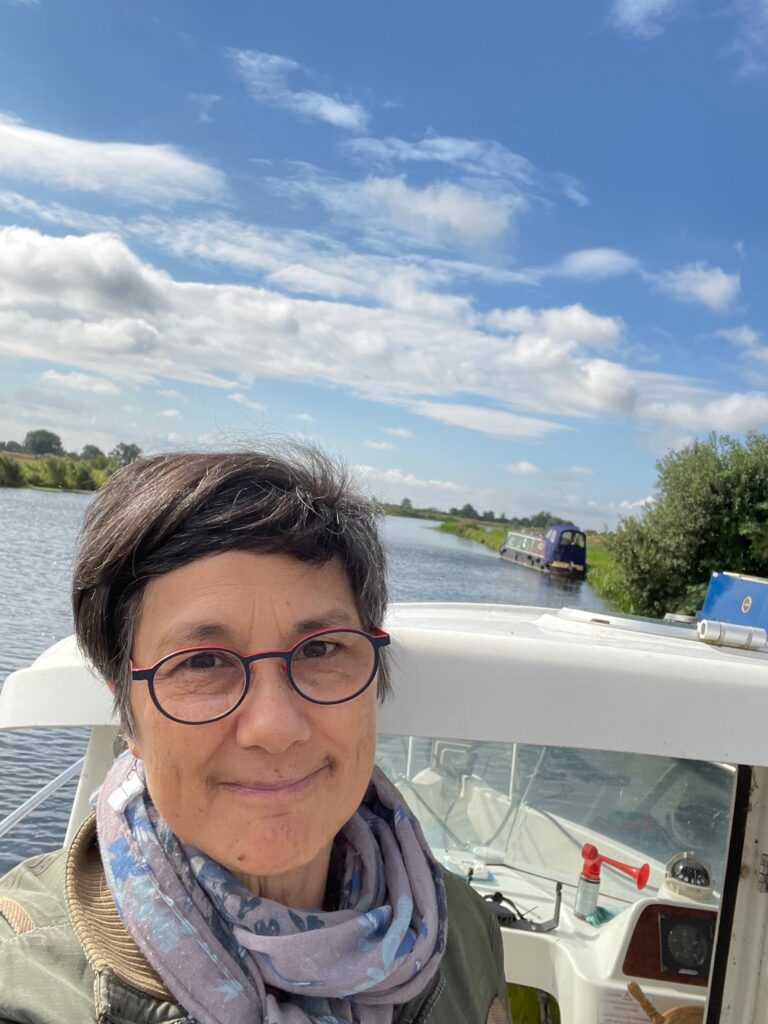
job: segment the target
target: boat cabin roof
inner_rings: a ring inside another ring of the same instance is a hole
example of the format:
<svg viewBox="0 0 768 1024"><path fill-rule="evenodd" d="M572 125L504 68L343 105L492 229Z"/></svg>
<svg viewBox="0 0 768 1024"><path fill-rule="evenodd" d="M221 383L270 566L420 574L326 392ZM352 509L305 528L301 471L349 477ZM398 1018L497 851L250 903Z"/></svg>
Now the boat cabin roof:
<svg viewBox="0 0 768 1024"><path fill-rule="evenodd" d="M392 605L386 625L392 634L391 661L395 697L381 705L378 725L382 733L539 744L622 751L723 762L768 765L768 653L712 646L699 640L694 627L572 609L470 604L422 603ZM10 674L0 693L0 729L112 724L111 696L103 682L87 669L71 636L54 645L29 667Z"/></svg>

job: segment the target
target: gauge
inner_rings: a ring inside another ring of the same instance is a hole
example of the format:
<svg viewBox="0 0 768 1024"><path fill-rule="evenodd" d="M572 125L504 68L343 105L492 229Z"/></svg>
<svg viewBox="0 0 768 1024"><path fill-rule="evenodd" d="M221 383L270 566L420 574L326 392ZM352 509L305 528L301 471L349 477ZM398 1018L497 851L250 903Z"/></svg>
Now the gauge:
<svg viewBox="0 0 768 1024"><path fill-rule="evenodd" d="M707 911L690 909L687 913L669 909L659 911L660 965L662 973L689 977L704 978L708 977L713 944L715 915Z"/></svg>
<svg viewBox="0 0 768 1024"><path fill-rule="evenodd" d="M679 924L672 926L667 936L667 946L670 953L682 968L699 968L705 963L709 949L709 942L699 929L689 924Z"/></svg>
<svg viewBox="0 0 768 1024"><path fill-rule="evenodd" d="M665 874L665 885L671 891L692 899L705 900L711 895L713 886L711 873L706 863L693 852L685 852L675 855L667 864Z"/></svg>

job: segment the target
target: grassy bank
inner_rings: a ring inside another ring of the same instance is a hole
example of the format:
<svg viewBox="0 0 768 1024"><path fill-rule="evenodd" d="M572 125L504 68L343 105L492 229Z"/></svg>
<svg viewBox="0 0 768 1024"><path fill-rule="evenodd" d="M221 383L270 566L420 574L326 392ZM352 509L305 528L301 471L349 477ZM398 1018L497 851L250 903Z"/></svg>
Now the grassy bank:
<svg viewBox="0 0 768 1024"><path fill-rule="evenodd" d="M614 611L632 614L633 608L630 599L623 585L620 571L609 550L610 534L587 532L587 554L589 570L588 579L593 591ZM507 527L479 523L475 521L449 519L435 529L480 543L497 552L507 534Z"/></svg>
<svg viewBox="0 0 768 1024"><path fill-rule="evenodd" d="M5 452L0 455L0 487L35 487L60 490L96 491L116 469L117 465L113 460L105 458L87 459L51 455L39 457L21 453L11 453Z"/></svg>

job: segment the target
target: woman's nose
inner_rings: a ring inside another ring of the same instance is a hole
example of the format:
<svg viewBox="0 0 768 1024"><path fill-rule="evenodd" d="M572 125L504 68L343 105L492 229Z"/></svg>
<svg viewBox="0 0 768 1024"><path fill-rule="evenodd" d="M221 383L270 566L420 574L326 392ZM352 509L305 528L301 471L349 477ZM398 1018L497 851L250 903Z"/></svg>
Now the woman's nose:
<svg viewBox="0 0 768 1024"><path fill-rule="evenodd" d="M236 733L238 744L245 747L257 746L272 753L282 753L294 744L306 741L311 733L308 717L309 703L293 690L288 677L285 661L278 658L270 658L255 662L250 667L250 687L242 704L236 713L237 719Z"/></svg>

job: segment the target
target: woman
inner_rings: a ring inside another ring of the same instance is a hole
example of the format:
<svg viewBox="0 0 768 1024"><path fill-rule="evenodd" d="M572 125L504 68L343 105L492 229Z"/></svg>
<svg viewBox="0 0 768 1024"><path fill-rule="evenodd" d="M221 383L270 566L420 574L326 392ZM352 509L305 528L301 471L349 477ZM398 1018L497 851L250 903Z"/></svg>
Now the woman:
<svg viewBox="0 0 768 1024"><path fill-rule="evenodd" d="M387 695L384 556L372 504L351 491L343 473L320 453L306 452L289 458L263 453L173 455L141 460L113 475L88 510L74 576L74 614L79 645L111 688L129 749L113 765L98 796L95 811L69 849L22 864L0 883L0 1015L5 1021L104 1021L296 1024L322 1022L465 1024L507 1020L500 938L493 917L465 883L439 868L398 792L373 765L376 735L375 702Z"/></svg>

